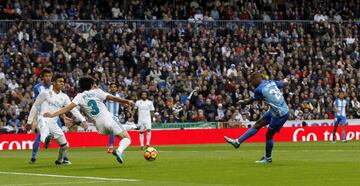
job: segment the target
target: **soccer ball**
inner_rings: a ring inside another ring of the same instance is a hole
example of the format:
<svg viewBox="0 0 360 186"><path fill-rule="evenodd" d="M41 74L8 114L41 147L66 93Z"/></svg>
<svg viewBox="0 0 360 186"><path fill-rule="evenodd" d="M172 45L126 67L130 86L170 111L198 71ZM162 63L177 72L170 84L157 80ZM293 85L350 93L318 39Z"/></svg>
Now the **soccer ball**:
<svg viewBox="0 0 360 186"><path fill-rule="evenodd" d="M147 147L144 154L144 158L149 161L153 161L157 158L158 154L157 150L156 149L152 147L148 147L148 149Z"/></svg>

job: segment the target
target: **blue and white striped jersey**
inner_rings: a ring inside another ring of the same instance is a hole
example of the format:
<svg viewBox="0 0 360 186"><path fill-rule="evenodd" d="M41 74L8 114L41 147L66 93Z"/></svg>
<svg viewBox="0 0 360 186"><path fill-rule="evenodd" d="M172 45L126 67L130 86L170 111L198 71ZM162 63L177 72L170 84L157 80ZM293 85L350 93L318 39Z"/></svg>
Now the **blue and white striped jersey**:
<svg viewBox="0 0 360 186"><path fill-rule="evenodd" d="M114 116L118 117L120 113L121 106L119 102L108 100L106 100L105 103L106 106L108 111L114 115ZM116 94L112 96L120 97L120 94L119 93L114 93Z"/></svg>
<svg viewBox="0 0 360 186"><path fill-rule="evenodd" d="M336 109L335 117L336 116L345 116L346 118L346 107L347 103L345 99L339 100L341 99L336 99L333 104Z"/></svg>

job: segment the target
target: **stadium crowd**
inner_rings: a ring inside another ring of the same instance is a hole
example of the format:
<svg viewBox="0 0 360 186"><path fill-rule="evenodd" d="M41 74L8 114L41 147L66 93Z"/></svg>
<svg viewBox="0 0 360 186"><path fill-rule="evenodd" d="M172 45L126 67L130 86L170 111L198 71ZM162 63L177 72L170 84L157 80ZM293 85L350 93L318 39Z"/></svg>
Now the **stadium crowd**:
<svg viewBox="0 0 360 186"><path fill-rule="evenodd" d="M79 0L29 0L6 0L0 2L0 19L15 19L50 20L54 21L61 20L96 20L107 19L130 20L186 20L191 19L208 21L217 20L265 20L263 21L278 20L334 20L338 22L360 17L360 3L356 0L342 0L338 1L322 0L307 1L305 0L250 0L252 1L240 0L223 1L217 0L213 1L199 0L195 1L177 0L172 1L154 0L134 0L130 1L98 0L89 1Z"/></svg>
<svg viewBox="0 0 360 186"><path fill-rule="evenodd" d="M290 119L333 119L333 102L339 91L344 91L348 102L347 109L349 118L360 118L359 94L360 90L360 73L359 26L354 22L339 23L335 20L321 20L302 23L290 23L286 26L275 23L265 22L258 25L248 24L235 24L230 27L209 27L199 23L177 24L173 29L161 28L153 28L137 24L110 24L106 22L94 25L86 31L75 29L72 24L63 22L55 23L48 22L41 24L18 21L0 39L0 111L0 128L12 127L20 132L25 124L30 107L33 102L33 86L41 80L41 70L46 67L51 68L56 73L63 73L66 78L66 87L64 91L72 98L78 91L77 82L82 75L90 75L97 79L100 88L107 91L110 83L115 82L119 87L119 92L122 97L134 100L139 99L139 90L147 90L156 107L155 122L173 123L177 122L218 121L256 121L269 107L259 101L242 108L236 105L237 100L251 97L253 93L249 82L250 72L262 70L264 79L280 80L287 78L291 81L290 86L284 89L284 95L291 110ZM125 107L120 117L124 121L130 117ZM16 6L19 1L15 0L12 6ZM41 2L46 6L46 0ZM155 1L143 1L151 3Z"/></svg>

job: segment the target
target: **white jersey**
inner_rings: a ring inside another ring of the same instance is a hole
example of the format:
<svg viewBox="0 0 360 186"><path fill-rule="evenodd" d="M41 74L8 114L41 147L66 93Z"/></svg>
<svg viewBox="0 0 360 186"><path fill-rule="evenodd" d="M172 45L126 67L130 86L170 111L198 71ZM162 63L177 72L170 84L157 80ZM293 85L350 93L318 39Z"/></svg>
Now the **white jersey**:
<svg viewBox="0 0 360 186"><path fill-rule="evenodd" d="M36 114L38 113L38 119L42 119L43 118L43 114L47 112L53 113L66 106L71 103L69 97L64 93L60 91L59 93L55 93L52 89L48 91L44 91L39 94L34 103L30 111L28 119L28 124L31 124ZM85 121L85 119L76 108L75 108L71 110L72 114L79 120L82 121L80 122ZM48 118L51 120L55 122L55 124L58 119L58 116L53 118Z"/></svg>
<svg viewBox="0 0 360 186"><path fill-rule="evenodd" d="M154 108L153 102L149 100L139 100L135 102L135 107L138 111L138 123L151 123L151 111L152 111L156 110Z"/></svg>
<svg viewBox="0 0 360 186"><path fill-rule="evenodd" d="M83 108L84 113L91 118L91 119L96 121L98 119L107 118L108 116L112 117L113 115L108 111L106 106L104 102L109 94L105 92L100 89L91 89L93 90L85 91L76 95L72 102L79 106Z"/></svg>

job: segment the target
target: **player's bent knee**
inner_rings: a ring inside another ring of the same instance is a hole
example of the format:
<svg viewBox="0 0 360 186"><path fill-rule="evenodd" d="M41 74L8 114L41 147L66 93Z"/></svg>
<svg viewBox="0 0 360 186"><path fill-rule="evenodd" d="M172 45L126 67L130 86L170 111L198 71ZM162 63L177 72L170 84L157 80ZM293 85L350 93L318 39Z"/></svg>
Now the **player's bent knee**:
<svg viewBox="0 0 360 186"><path fill-rule="evenodd" d="M69 144L67 142L63 144L60 144L60 149L61 151L65 151L69 148Z"/></svg>
<svg viewBox="0 0 360 186"><path fill-rule="evenodd" d="M61 144L68 144L68 142L65 137L66 136L61 136L58 138L54 139L61 147Z"/></svg>
<svg viewBox="0 0 360 186"><path fill-rule="evenodd" d="M262 119L258 121L257 121L254 126L254 128L259 129L263 128L262 127L267 125L268 124L266 120Z"/></svg>
<svg viewBox="0 0 360 186"><path fill-rule="evenodd" d="M131 140L130 135L129 136L128 132L124 131L125 132L121 132L120 134L117 135L122 139L125 138L129 138L127 139Z"/></svg>
<svg viewBox="0 0 360 186"><path fill-rule="evenodd" d="M271 130L268 130L266 134L266 139L268 140L272 139L274 135L276 132Z"/></svg>

